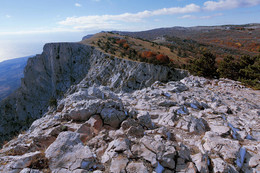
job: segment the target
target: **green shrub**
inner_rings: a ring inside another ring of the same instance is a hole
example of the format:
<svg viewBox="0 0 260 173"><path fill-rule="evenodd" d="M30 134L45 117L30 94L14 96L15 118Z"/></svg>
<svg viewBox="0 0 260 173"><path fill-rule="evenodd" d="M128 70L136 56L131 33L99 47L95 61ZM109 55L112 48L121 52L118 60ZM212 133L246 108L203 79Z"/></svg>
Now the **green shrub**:
<svg viewBox="0 0 260 173"><path fill-rule="evenodd" d="M215 65L215 61L216 57L211 53L204 53L201 57L191 62L189 69L192 74L200 76L208 77L213 78L211 77L216 77L218 76L217 71L217 67Z"/></svg>
<svg viewBox="0 0 260 173"><path fill-rule="evenodd" d="M237 61L232 57L227 57L222 61L221 61L217 70L221 77L227 78L240 81L246 85L251 87L255 89L260 89L260 55L252 57L248 56L244 56L240 57Z"/></svg>
<svg viewBox="0 0 260 173"><path fill-rule="evenodd" d="M49 106L54 107L58 106L57 105L57 99L53 97L49 100Z"/></svg>
<svg viewBox="0 0 260 173"><path fill-rule="evenodd" d="M234 57L230 56L228 56L224 58L224 60L219 63L217 71L218 72L220 77L225 78L233 79L234 80L238 80L239 76L239 73L240 67L238 63L234 61Z"/></svg>

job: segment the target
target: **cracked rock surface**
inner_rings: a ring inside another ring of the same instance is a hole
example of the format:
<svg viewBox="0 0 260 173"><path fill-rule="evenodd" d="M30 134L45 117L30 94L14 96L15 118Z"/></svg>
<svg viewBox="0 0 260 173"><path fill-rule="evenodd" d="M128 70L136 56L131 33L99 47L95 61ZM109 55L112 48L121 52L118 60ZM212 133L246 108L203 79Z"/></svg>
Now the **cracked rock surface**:
<svg viewBox="0 0 260 173"><path fill-rule="evenodd" d="M58 100L57 108L50 108L44 116L33 123L30 129L4 145L0 152L0 172L93 172L97 173L104 172L120 173L125 172L133 173L140 172L147 173L153 172L157 173L184 172L260 172L260 92L245 87L234 81L225 79L215 80L210 80L200 77L190 76L178 81L171 81L167 83L157 82L148 87L130 92L122 91L118 93L113 92L110 87L100 86L86 87L85 80L70 88L63 99Z"/></svg>
<svg viewBox="0 0 260 173"><path fill-rule="evenodd" d="M103 53L94 47L78 43L49 43L44 46L42 54L29 59L26 67L24 71L24 78L21 79L21 87L8 97L0 102L0 146L2 146L2 142L8 140L20 131L28 129L33 121L42 117L48 111L48 107L50 103L56 104L56 99L64 98L64 94L68 91L72 94L77 87L73 85L79 84L83 87L100 86L109 86L112 91L118 92L122 91L127 92L151 86L155 81L161 81L166 82L170 80L180 80L187 76L187 72L179 69L174 70L169 67L137 62L119 58ZM75 94L72 99L83 99L82 102L75 103L75 109L67 110L66 115L76 120L87 120L92 114L99 113L98 104L99 100L94 100L90 101L93 94L97 95L101 100L104 95L96 88L92 88L86 97L83 91ZM107 117L105 123L109 124L114 123L113 125L118 126L118 122L121 121L121 114L114 109L103 109L102 116L107 115L109 110L111 114L116 114L111 121ZM106 107L116 105L117 98L112 101L108 101L104 103ZM117 97L114 93L106 93L113 97ZM90 99L86 104L83 100ZM61 104L59 108L60 110L64 104Z"/></svg>

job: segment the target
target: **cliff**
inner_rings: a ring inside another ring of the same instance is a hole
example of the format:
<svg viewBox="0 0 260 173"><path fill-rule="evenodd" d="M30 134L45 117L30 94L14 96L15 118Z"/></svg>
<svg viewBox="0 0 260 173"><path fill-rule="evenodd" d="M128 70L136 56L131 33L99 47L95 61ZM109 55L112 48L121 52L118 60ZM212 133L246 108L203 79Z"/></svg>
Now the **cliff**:
<svg viewBox="0 0 260 173"><path fill-rule="evenodd" d="M79 173L90 172L135 173L140 172L145 173L200 172L204 173L215 172L260 172L260 166L260 126L260 104L259 106L260 92L245 87L238 82L226 79L209 80L201 77L190 76L183 70L173 70L168 67L143 63L112 57L90 46L78 43L45 44L43 53L33 58L29 59L22 82L22 87L11 96L1 102L1 135L5 140L7 135L12 135L22 129L30 128L4 144L0 152L0 172L19 172L23 173L34 172L42 173L46 172Z"/></svg>
<svg viewBox="0 0 260 173"><path fill-rule="evenodd" d="M8 139L19 132L19 131L27 129L33 121L40 117L47 111L50 100L54 105L57 99L62 98L69 87L82 81L81 84L87 87L94 85L105 85L110 87L115 92L123 91L130 92L134 90L149 86L157 80L165 82L169 80L177 80L186 76L186 72L179 70L173 70L164 66L157 66L150 64L131 61L109 56L90 46L78 43L57 43L55 44L46 44L43 49L43 53L34 57L29 59L24 71L24 77L21 83L21 87L10 96L0 103L0 142Z"/></svg>
<svg viewBox="0 0 260 173"><path fill-rule="evenodd" d="M23 71L26 65L27 61L29 57L21 57L23 58L19 58L8 60L1 62L0 63L0 101L5 98L13 92L18 88L20 87L20 80L23 76Z"/></svg>
<svg viewBox="0 0 260 173"><path fill-rule="evenodd" d="M259 92L243 87L237 82L225 79L213 80L190 76L178 81L172 81L165 83L157 81L150 86L130 93L126 92L115 93L109 87L103 86L86 87L81 83L72 86L66 93L64 98L58 101L56 110L51 109L41 118L33 122L28 131L24 132L6 144L0 151L0 172L49 172L78 173L91 172L98 173L105 172L120 173L124 172L133 173L141 172L146 173L151 172L162 173L201 172L205 173L214 172L260 172L259 107Z"/></svg>

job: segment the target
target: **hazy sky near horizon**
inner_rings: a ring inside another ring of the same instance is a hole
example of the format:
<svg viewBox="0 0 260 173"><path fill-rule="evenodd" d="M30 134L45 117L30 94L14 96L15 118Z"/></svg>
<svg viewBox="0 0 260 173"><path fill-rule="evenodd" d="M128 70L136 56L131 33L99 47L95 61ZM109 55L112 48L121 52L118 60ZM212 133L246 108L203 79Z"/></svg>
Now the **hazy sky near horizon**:
<svg viewBox="0 0 260 173"><path fill-rule="evenodd" d="M98 32L104 30L118 30L137 31L163 27L184 26L212 25L235 24L260 23L260 0L130 0L37 0L0 0L0 61L7 59L41 53L44 43L51 42L79 41L85 35Z"/></svg>

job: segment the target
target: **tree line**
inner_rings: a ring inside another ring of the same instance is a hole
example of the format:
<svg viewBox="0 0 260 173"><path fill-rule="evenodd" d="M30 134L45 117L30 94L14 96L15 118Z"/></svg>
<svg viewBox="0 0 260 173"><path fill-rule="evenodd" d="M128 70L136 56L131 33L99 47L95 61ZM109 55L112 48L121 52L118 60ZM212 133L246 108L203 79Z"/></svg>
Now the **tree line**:
<svg viewBox="0 0 260 173"><path fill-rule="evenodd" d="M246 55L239 57L241 58L236 59L232 56L228 56L226 57L221 61L217 64L216 61L216 56L215 56L211 53L204 53L201 57L191 61L187 68L192 74L211 78L228 78L230 79L239 81L245 84L254 88L255 89L260 89L260 55L256 56L250 56Z"/></svg>

